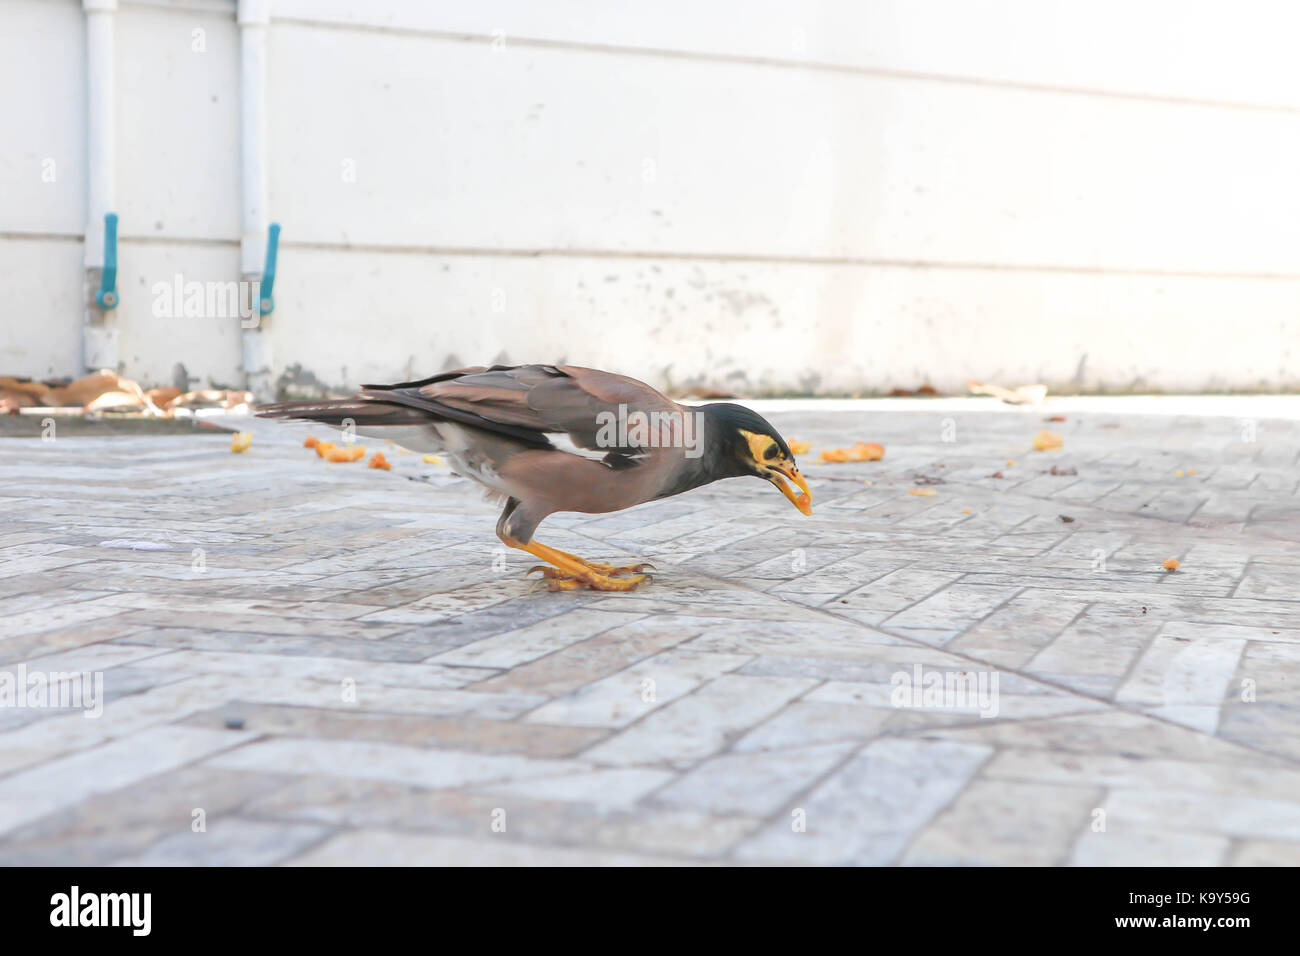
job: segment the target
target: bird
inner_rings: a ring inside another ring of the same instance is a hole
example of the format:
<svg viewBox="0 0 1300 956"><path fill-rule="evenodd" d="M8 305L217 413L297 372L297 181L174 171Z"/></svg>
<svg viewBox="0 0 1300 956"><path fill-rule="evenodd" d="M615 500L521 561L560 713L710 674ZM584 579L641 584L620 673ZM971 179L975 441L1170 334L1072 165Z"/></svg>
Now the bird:
<svg viewBox="0 0 1300 956"><path fill-rule="evenodd" d="M631 591L651 579L648 562L621 566L591 561L540 543L534 536L540 523L553 513L605 514L680 494L724 478L753 476L773 484L803 515L812 515L812 495L786 440L762 416L740 404L717 402L694 406L678 404L644 382L608 371L568 365L527 364L479 366L447 371L413 382L364 386L351 398L271 403L258 408L259 417L350 426L361 436L386 438L411 450L445 456L454 472L479 484L504 504L495 531L501 542L545 561L526 573L541 572L550 590Z"/></svg>

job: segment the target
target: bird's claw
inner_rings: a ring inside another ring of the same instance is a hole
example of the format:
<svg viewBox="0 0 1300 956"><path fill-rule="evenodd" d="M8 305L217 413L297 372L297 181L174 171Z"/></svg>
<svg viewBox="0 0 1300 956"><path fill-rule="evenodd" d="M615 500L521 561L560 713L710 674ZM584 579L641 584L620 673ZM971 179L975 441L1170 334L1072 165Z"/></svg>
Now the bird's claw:
<svg viewBox="0 0 1300 956"><path fill-rule="evenodd" d="M537 565L532 567L525 572L525 577L535 572L541 572L544 578L551 579L564 578L569 576L559 569L546 565Z"/></svg>
<svg viewBox="0 0 1300 956"><path fill-rule="evenodd" d="M585 583L577 578L554 576L550 576L550 580L546 582L548 590L554 592L580 589Z"/></svg>

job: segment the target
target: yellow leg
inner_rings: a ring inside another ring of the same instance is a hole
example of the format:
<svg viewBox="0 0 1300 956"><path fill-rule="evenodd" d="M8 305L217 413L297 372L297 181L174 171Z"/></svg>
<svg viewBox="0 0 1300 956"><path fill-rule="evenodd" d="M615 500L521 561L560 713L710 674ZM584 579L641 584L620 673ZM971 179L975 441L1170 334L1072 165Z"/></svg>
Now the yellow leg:
<svg viewBox="0 0 1300 956"><path fill-rule="evenodd" d="M622 568L591 563L574 555L541 544L534 541L527 544L516 544L512 545L528 552L554 566L558 573L545 568L541 569L551 590L571 590L583 584L592 589L606 591L634 591L640 583L650 579L646 574L637 573L645 566L639 565Z"/></svg>

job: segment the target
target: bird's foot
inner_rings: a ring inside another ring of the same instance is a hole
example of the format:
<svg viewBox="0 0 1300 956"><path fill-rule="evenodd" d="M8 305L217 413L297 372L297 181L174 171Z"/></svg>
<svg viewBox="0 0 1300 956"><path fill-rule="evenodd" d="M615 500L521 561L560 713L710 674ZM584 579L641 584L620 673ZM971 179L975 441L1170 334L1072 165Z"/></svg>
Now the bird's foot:
<svg viewBox="0 0 1300 956"><path fill-rule="evenodd" d="M652 565L642 564L619 567L611 565L589 562L575 555L543 545L539 542L515 543L509 539L503 539L508 544L526 551L547 562L549 566L536 566L527 573L540 570L547 581L548 590L572 590L583 586L598 591L631 591L652 578L641 572Z"/></svg>
<svg viewBox="0 0 1300 956"><path fill-rule="evenodd" d="M652 580L651 576L640 573L653 565L641 564L621 567L580 560L585 571L573 573L561 569L543 565L534 566L526 574L540 571L547 583L548 590L554 591L573 590L585 587L595 590L608 591L634 591L641 583Z"/></svg>

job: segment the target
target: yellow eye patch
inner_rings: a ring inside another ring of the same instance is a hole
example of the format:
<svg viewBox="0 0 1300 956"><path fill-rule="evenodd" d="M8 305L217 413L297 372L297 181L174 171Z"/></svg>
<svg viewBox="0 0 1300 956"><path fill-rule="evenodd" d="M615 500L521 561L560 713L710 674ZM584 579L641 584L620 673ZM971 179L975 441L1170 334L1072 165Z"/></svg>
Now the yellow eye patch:
<svg viewBox="0 0 1300 956"><path fill-rule="evenodd" d="M772 460L779 457L779 449L769 455L769 450L777 447L775 441L769 436L752 433L742 429L741 434L745 437L754 460L759 462L767 460Z"/></svg>

